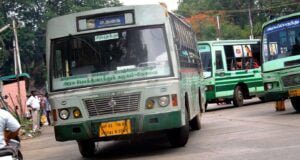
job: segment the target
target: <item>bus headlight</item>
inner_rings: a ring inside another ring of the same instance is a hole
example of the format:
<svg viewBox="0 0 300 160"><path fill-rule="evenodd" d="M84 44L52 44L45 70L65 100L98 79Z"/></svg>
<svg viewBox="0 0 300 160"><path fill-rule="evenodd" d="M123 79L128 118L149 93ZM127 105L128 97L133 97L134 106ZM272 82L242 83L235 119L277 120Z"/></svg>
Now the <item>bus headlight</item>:
<svg viewBox="0 0 300 160"><path fill-rule="evenodd" d="M146 108L148 109L152 109L154 107L155 101L151 99L148 99L146 102Z"/></svg>
<svg viewBox="0 0 300 160"><path fill-rule="evenodd" d="M70 114L70 112L66 109L62 109L60 110L59 111L59 115L60 119L65 120L69 118Z"/></svg>
<svg viewBox="0 0 300 160"><path fill-rule="evenodd" d="M165 96L161 97L159 99L159 104L161 107L165 107L169 105L169 97Z"/></svg>
<svg viewBox="0 0 300 160"><path fill-rule="evenodd" d="M82 116L80 110L77 108L73 110L73 114L74 118L81 118Z"/></svg>

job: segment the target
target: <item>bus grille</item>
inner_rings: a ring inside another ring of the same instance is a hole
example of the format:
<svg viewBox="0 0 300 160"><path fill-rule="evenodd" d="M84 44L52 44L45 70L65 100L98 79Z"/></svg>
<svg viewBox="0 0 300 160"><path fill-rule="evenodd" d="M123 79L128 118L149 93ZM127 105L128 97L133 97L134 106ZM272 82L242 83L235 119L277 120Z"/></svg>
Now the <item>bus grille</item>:
<svg viewBox="0 0 300 160"><path fill-rule="evenodd" d="M283 85L286 87L293 86L295 86L300 85L300 74L293 74L295 75L290 75L283 77L282 78Z"/></svg>
<svg viewBox="0 0 300 160"><path fill-rule="evenodd" d="M83 101L88 111L90 117L102 115L113 114L129 112L137 111L139 108L139 106L140 94L133 94L131 95L114 96L112 97L100 98L84 99Z"/></svg>

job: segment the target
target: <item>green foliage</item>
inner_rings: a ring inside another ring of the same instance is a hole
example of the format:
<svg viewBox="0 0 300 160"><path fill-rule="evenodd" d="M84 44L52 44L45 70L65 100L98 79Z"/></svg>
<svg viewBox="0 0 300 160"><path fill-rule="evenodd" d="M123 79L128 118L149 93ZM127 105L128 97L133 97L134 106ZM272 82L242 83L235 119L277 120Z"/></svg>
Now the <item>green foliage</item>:
<svg viewBox="0 0 300 160"><path fill-rule="evenodd" d="M21 59L23 72L27 72L31 75L33 83L34 86L29 86L39 88L44 86L46 72L44 60L45 50L45 41L46 25L47 21L53 17L72 13L87 10L106 7L120 6L122 4L117 0L12 0L0 0L0 28L5 25L10 23L9 13L15 12L17 19L25 22L25 28L18 28L18 34L19 42ZM3 75L14 74L13 61L13 52L12 39L13 35L10 29L0 33L0 76Z"/></svg>
<svg viewBox="0 0 300 160"><path fill-rule="evenodd" d="M189 17L200 13L210 15L215 17L219 14L221 21L221 39L236 39L249 38L250 33L249 16L249 6L251 9L251 13L253 21L253 32L255 38L260 38L261 34L261 28L263 23L267 21L271 17L276 17L285 15L300 11L300 4L299 0L284 0L286 1L278 0L214 0L182 0L178 8L177 13L182 15L186 17ZM202 24L196 31L199 40L209 40L217 38L216 32L216 28L215 24Z"/></svg>
<svg viewBox="0 0 300 160"><path fill-rule="evenodd" d="M216 27L214 25L205 23L205 24L200 25L201 29L199 33L198 31L197 34L198 40L204 41L207 40L211 40L215 39L215 37L217 33Z"/></svg>

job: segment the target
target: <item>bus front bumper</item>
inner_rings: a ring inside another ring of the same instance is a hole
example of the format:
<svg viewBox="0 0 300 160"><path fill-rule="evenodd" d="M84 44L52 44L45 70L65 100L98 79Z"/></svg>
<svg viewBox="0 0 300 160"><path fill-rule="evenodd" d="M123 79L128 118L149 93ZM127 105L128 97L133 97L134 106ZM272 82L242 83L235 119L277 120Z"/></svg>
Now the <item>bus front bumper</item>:
<svg viewBox="0 0 300 160"><path fill-rule="evenodd" d="M176 111L172 112L147 115L141 116L143 115L135 115L118 117L87 121L79 123L74 124L62 125L58 125L54 126L55 137L57 141L80 140L91 140L98 141L111 140L123 138L128 139L133 138L134 136L148 132L161 131L179 127L183 126L181 118L181 111ZM131 134L114 136L99 137L99 128L101 123L108 122L120 121L121 120L130 120L131 126Z"/></svg>
<svg viewBox="0 0 300 160"><path fill-rule="evenodd" d="M288 92L280 91L278 92L266 92L264 96L265 101L278 101L283 100L288 98Z"/></svg>

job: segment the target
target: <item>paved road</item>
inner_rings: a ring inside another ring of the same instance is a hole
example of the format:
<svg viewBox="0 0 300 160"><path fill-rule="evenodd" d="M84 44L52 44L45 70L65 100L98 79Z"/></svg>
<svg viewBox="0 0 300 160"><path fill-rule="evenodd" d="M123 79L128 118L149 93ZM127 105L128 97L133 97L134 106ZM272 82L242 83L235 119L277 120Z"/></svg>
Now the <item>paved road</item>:
<svg viewBox="0 0 300 160"><path fill-rule="evenodd" d="M274 103L259 103L259 100L250 100L246 106L235 108L229 105L225 106L217 106L215 105L209 106L209 111L204 114L203 121L203 129L200 131L195 131L191 132L188 144L182 148L171 148L164 137L148 140L142 140L132 143L126 141L118 142L103 142L97 145L101 148L94 159L129 159L162 160L191 160L195 159L216 160L238 160L242 159L257 160L267 159L278 160L295 160L300 158L300 114L295 113L289 101L286 101L286 111L280 112L275 112ZM25 160L83 160L75 142L55 142L52 127L43 128L43 134L38 138L22 141L22 150Z"/></svg>

